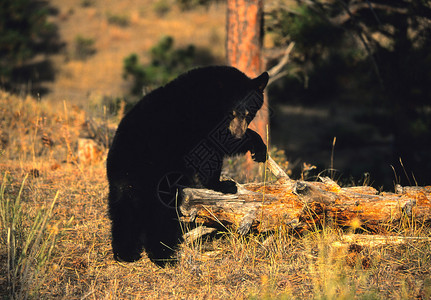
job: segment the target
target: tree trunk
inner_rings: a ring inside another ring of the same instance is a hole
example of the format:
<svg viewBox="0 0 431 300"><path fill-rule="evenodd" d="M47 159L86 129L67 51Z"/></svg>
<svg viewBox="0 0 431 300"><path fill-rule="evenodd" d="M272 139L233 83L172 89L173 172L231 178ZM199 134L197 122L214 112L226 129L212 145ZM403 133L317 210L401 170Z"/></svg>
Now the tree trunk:
<svg viewBox="0 0 431 300"><path fill-rule="evenodd" d="M262 57L263 22L263 0L227 0L227 39L226 43L227 63L228 64L237 68L243 72L248 76L253 78L259 75L263 72L264 68ZM261 135L262 139L266 142L267 138L267 132L266 127L268 123L268 117L267 100L265 96L265 102L263 107L256 116L250 127Z"/></svg>
<svg viewBox="0 0 431 300"><path fill-rule="evenodd" d="M328 225L371 233L384 233L400 226L413 228L424 225L431 225L431 186L423 187L405 187L397 186L396 193L379 192L372 187L364 186L342 188L329 178L321 178L321 182L292 181L270 157L267 165L278 179L275 183L239 185L238 194L227 194L201 189L184 189L184 201L180 208L183 215L182 222L195 222L204 226L217 228L224 227L230 227L242 234L246 233L251 229L260 232L271 231L283 226L299 232Z"/></svg>

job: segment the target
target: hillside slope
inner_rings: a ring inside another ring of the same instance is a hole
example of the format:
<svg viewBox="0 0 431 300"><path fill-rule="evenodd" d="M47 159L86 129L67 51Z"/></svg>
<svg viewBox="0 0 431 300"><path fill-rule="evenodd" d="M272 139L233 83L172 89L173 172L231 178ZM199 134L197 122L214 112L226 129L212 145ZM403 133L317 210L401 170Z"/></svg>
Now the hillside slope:
<svg viewBox="0 0 431 300"><path fill-rule="evenodd" d="M171 1L156 0L134 1L130 0L119 1L50 0L50 4L58 10L58 14L52 17L51 21L58 25L60 35L66 46L63 52L52 57L56 74L55 80L44 85L51 91L45 98L57 101L67 100L76 103L82 103L103 97L123 97L129 90L129 83L122 78L123 59L131 53L137 53L144 62L149 49L158 42L161 37L168 35L174 37L177 46L192 44L203 47L210 48L213 54L219 57L224 57L225 24L225 5L221 4L213 5L207 9L203 8L183 12ZM76 42L78 37L94 41L93 47L96 52L83 60L76 59ZM162 15L158 14L161 6L169 11Z"/></svg>

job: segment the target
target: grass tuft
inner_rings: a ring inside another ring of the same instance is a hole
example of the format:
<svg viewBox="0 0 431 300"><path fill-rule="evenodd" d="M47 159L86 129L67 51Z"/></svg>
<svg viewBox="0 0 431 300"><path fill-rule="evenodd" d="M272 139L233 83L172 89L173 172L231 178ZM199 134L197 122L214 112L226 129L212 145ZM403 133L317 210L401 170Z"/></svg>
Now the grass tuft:
<svg viewBox="0 0 431 300"><path fill-rule="evenodd" d="M28 176L26 175L16 196L12 197L7 191L8 174L4 173L0 191L1 202L0 203L0 213L1 221L0 229L1 233L0 238L0 243L7 254L6 264L7 278L7 290L12 299L25 299L37 293L39 288L44 282L46 275L47 267L59 233L59 222L52 224L51 219L53 209L58 197L58 191L51 203L37 209L33 217L29 217L29 212L24 211L24 206L22 202L22 197L24 186Z"/></svg>

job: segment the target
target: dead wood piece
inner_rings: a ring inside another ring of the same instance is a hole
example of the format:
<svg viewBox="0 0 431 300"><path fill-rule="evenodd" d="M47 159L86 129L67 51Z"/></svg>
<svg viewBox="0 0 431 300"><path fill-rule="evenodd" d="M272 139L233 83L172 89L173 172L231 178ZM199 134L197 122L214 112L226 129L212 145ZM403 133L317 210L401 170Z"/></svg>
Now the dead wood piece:
<svg viewBox="0 0 431 300"><path fill-rule="evenodd" d="M217 230L215 228L203 226L199 226L185 233L183 237L184 237L184 241L188 244L190 244L197 240L198 239L203 236L211 233Z"/></svg>
<svg viewBox="0 0 431 300"><path fill-rule="evenodd" d="M385 232L389 228L405 220L422 224L431 224L431 186L423 187L399 187L396 193L380 193L372 187L365 186L341 188L336 182L327 177L320 178L320 182L292 181L283 170L269 156L267 166L276 177L278 181L271 183L258 183L238 185L238 194L224 194L209 190L188 188L183 190L184 200L180 208L185 222L194 222L210 227L233 226L241 234L245 234L252 229L261 232L274 230L280 226L287 226L295 230L300 231L327 224L364 230L373 233Z"/></svg>
<svg viewBox="0 0 431 300"><path fill-rule="evenodd" d="M267 166L269 170L270 170L280 183L284 183L286 185L293 184L293 182L280 166L269 156L268 157L267 162Z"/></svg>
<svg viewBox="0 0 431 300"><path fill-rule="evenodd" d="M347 234L342 236L340 241L337 241L333 243L334 246L339 247L347 246L351 244L356 244L362 246L373 247L385 245L403 244L407 243L418 242L430 242L431 238L427 237L401 236L379 235L355 234Z"/></svg>

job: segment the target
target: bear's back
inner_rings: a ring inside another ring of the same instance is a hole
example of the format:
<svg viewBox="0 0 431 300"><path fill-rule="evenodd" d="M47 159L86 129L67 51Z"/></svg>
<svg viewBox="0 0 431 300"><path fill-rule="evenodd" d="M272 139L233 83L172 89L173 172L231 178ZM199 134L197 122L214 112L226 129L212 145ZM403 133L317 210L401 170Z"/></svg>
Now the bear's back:
<svg viewBox="0 0 431 300"><path fill-rule="evenodd" d="M235 106L251 90L251 80L244 74L233 67L219 66L194 69L180 76L162 87L156 89L145 96L130 110L119 124L112 148L111 156L119 156L117 162L125 161L129 164L139 163L132 161L130 157L159 165L167 159L177 160L179 156L183 157L188 153L226 118Z"/></svg>
<svg viewBox="0 0 431 300"><path fill-rule="evenodd" d="M189 116L192 113L199 115L207 113L214 114L218 111L224 111L232 109L233 105L248 93L251 87L251 81L246 75L235 68L224 66L210 66L212 67L197 68L181 75L164 86L155 90L143 98L138 105L149 113L153 110L171 110L177 112L182 112Z"/></svg>
<svg viewBox="0 0 431 300"><path fill-rule="evenodd" d="M218 66L194 69L182 75L165 85L151 92L140 100L124 119L124 123L131 123L129 127L138 128L147 135L160 134L166 137L190 132L198 136L200 132L204 134L213 129L234 107L249 92L251 80L244 74L233 67Z"/></svg>

